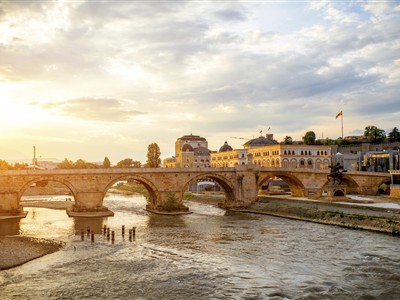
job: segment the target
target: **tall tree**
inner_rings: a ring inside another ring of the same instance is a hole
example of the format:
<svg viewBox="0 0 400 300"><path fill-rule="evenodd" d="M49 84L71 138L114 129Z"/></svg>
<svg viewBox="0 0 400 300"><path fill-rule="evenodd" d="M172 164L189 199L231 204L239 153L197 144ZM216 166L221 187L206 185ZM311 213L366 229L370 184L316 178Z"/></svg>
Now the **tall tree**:
<svg viewBox="0 0 400 300"><path fill-rule="evenodd" d="M111 163L108 157L106 156L103 161L103 167L105 168L109 168L111 167Z"/></svg>
<svg viewBox="0 0 400 300"><path fill-rule="evenodd" d="M284 141L283 139L283 144L293 144L293 140L291 136L285 136Z"/></svg>
<svg viewBox="0 0 400 300"><path fill-rule="evenodd" d="M316 136L314 132L312 131L308 131L303 138L304 143L307 145L311 145L315 144L316 138Z"/></svg>
<svg viewBox="0 0 400 300"><path fill-rule="evenodd" d="M392 131L388 134L388 138L390 142L399 142L400 140L400 133L397 127L394 127Z"/></svg>
<svg viewBox="0 0 400 300"><path fill-rule="evenodd" d="M160 156L161 154L160 149L157 143L153 143L148 146L147 159L145 166L149 168L157 168L161 166L161 161Z"/></svg>
<svg viewBox="0 0 400 300"><path fill-rule="evenodd" d="M385 140L386 136L385 131L373 125L368 125L370 126L365 127L364 135L369 142L374 143L381 143Z"/></svg>

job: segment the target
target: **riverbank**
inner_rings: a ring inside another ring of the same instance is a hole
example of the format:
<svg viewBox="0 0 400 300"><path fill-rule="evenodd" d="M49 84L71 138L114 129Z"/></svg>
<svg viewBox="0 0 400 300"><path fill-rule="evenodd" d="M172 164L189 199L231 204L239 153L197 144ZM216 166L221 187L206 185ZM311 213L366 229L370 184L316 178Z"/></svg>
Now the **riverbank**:
<svg viewBox="0 0 400 300"><path fill-rule="evenodd" d="M263 214L292 219L329 225L333 225L353 229L360 229L400 235L400 217L387 216L358 213L348 213L343 211L341 207L336 207L332 206L332 210L316 208L285 203L267 202L259 202L252 204L249 208L234 210L235 211L250 213Z"/></svg>
<svg viewBox="0 0 400 300"><path fill-rule="evenodd" d="M363 197L357 196L357 200L351 199L345 203L340 203L304 198L295 198L284 196L277 196L273 197L261 197L257 202L246 208L238 209L231 209L232 211L250 213L263 214L292 219L342 227L354 229L360 229L400 235L400 211L397 209L386 208L400 202L397 200L389 199L389 200L373 196L369 197ZM202 203L217 205L225 200L221 195L201 194L193 194L190 200Z"/></svg>
<svg viewBox="0 0 400 300"><path fill-rule="evenodd" d="M41 257L45 255L50 254L59 250L63 247L63 243L58 241L41 239L34 238L30 237L20 236L6 236L4 237L0 237L0 270L12 268L23 264L34 259Z"/></svg>
<svg viewBox="0 0 400 300"><path fill-rule="evenodd" d="M38 200L24 200L26 201L21 201L20 204L24 207L36 207L54 209L64 210L71 209L73 204L76 202L72 201L58 201Z"/></svg>

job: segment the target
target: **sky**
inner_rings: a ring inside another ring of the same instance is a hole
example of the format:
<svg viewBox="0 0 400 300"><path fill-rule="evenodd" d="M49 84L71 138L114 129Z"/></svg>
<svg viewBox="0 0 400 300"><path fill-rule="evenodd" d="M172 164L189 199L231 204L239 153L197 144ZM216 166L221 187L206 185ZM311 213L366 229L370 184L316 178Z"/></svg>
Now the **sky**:
<svg viewBox="0 0 400 300"><path fill-rule="evenodd" d="M400 125L400 1L116 1L0 1L0 159L15 160L32 159L35 144L38 157L44 159L102 161L106 155L113 165L125 158L146 162L147 146L155 141L161 148L161 159L174 155L174 144L177 138L190 133L206 137L210 150L217 150L227 141L234 149L242 148L244 141L271 132L279 143L286 135L300 141L307 131L315 131L317 138L336 138L341 136L341 120L334 117L343 110L344 135L362 135L366 126L374 125L388 132Z"/></svg>

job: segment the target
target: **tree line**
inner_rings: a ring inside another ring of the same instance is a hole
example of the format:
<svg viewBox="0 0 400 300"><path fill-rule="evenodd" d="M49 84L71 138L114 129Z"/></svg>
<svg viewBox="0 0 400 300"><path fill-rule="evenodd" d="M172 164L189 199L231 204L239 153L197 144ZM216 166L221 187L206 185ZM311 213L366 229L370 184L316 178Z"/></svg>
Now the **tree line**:
<svg viewBox="0 0 400 300"><path fill-rule="evenodd" d="M392 143L395 142L400 142L400 130L396 127L394 127L387 136L384 130L373 125L365 126L364 135L363 133L364 140L343 140L341 137L337 139L332 139L328 138L324 139L316 139L316 135L314 131L310 131L306 132L301 141L295 141L289 136L285 137L281 144L293 144L320 145L345 145L360 144L366 142L377 144L388 142Z"/></svg>
<svg viewBox="0 0 400 300"><path fill-rule="evenodd" d="M106 156L103 161L101 165L91 162L86 161L82 159L79 159L74 162L66 158L62 162L58 164L57 169L85 169L108 168L139 168L143 167L148 168L159 168L161 165L161 158L160 160L161 153L160 149L157 143L153 143L148 145L147 160L145 164L131 158L126 158L120 161L116 164L112 166L110 159ZM29 165L26 163L19 163L11 164L4 160L0 160L0 170L21 170L28 169Z"/></svg>

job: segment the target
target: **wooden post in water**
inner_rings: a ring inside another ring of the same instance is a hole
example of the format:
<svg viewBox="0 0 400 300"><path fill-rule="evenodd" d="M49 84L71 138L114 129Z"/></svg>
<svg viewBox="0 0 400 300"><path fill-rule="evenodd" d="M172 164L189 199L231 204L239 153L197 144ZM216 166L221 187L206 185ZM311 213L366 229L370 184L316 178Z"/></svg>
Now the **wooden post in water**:
<svg viewBox="0 0 400 300"><path fill-rule="evenodd" d="M134 238L136 234L136 227L132 227L132 238Z"/></svg>
<svg viewBox="0 0 400 300"><path fill-rule="evenodd" d="M111 238L112 244L114 244L115 238L115 233L113 230L111 233Z"/></svg>
<svg viewBox="0 0 400 300"><path fill-rule="evenodd" d="M125 234L125 225L122 225L122 236L126 235Z"/></svg>
<svg viewBox="0 0 400 300"><path fill-rule="evenodd" d="M84 229L81 229L81 241L84 241Z"/></svg>
<svg viewBox="0 0 400 300"><path fill-rule="evenodd" d="M110 228L107 228L107 241L111 240L110 239Z"/></svg>
<svg viewBox="0 0 400 300"><path fill-rule="evenodd" d="M103 227L103 235L106 235L106 231L107 227L105 224Z"/></svg>
<svg viewBox="0 0 400 300"><path fill-rule="evenodd" d="M91 231L91 242L94 242L94 231Z"/></svg>
<svg viewBox="0 0 400 300"><path fill-rule="evenodd" d="M87 235L89 238L90 234L90 228L88 225L87 230Z"/></svg>
<svg viewBox="0 0 400 300"><path fill-rule="evenodd" d="M129 240L131 243L132 239L132 229L129 229Z"/></svg>

